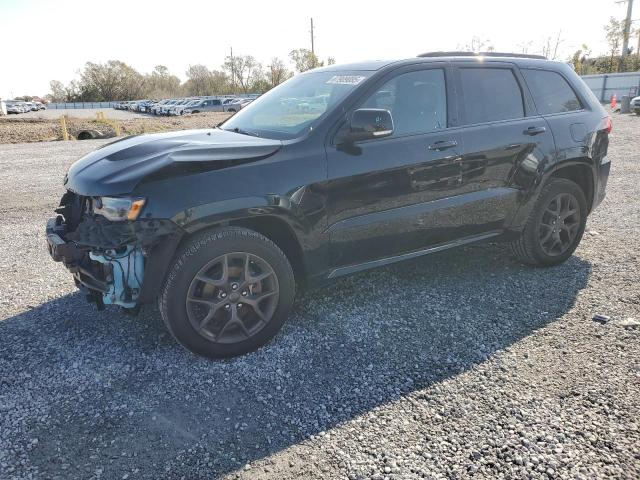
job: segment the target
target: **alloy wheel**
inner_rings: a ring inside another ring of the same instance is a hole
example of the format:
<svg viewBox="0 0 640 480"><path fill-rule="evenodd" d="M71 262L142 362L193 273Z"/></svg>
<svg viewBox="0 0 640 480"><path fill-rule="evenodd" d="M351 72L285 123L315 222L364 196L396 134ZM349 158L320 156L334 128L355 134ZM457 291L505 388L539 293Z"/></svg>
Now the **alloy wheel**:
<svg viewBox="0 0 640 480"><path fill-rule="evenodd" d="M571 193L560 193L551 199L544 212L539 227L539 237L540 245L545 254L551 256L557 256L561 255L567 251L573 243L578 233L581 223L579 202Z"/></svg>
<svg viewBox="0 0 640 480"><path fill-rule="evenodd" d="M193 279L189 287L186 300L187 315L192 326L200 335L213 342L220 343L236 343L252 337L265 327L272 318L278 304L279 296L279 287L277 277L272 267L264 260L256 255L245 252L227 253L214 259L200 269Z"/></svg>

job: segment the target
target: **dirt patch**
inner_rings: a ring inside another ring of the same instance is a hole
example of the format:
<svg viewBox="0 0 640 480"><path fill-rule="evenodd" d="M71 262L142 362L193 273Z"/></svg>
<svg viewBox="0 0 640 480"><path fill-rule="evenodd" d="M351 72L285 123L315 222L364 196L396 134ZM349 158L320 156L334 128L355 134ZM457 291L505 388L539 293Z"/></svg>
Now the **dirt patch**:
<svg viewBox="0 0 640 480"><path fill-rule="evenodd" d="M202 113L193 115L177 117L156 117L142 116L138 118L112 121L107 118L105 122L94 119L67 117L67 131L72 139L77 139L83 131L97 131L105 137L116 137L116 125L118 125L122 136L165 131L205 128L211 128L229 117L229 113ZM59 119L26 118L4 117L0 119L0 144L62 140L63 136Z"/></svg>

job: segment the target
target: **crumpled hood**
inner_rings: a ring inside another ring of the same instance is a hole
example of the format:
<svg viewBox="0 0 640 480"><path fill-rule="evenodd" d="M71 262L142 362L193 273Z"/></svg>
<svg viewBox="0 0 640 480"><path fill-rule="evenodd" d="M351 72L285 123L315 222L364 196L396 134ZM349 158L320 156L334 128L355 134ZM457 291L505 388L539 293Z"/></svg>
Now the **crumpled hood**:
<svg viewBox="0 0 640 480"><path fill-rule="evenodd" d="M132 136L110 143L86 155L71 166L65 179L65 187L79 194L90 196L126 194L132 192L136 185L146 177L175 164L183 165L187 168L196 164L201 169L218 169L265 158L277 152L282 145L281 141L249 136L219 129L201 129Z"/></svg>

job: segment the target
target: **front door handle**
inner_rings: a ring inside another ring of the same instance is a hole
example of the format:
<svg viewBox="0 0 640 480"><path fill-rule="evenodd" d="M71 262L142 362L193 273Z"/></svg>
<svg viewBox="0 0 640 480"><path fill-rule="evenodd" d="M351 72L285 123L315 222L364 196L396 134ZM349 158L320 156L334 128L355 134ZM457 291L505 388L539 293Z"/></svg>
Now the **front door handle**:
<svg viewBox="0 0 640 480"><path fill-rule="evenodd" d="M429 145L428 149L430 150L434 150L439 151L443 150L457 146L457 141L455 140L452 140L448 141L438 141L433 144Z"/></svg>
<svg viewBox="0 0 640 480"><path fill-rule="evenodd" d="M546 128L543 126L537 127L533 126L524 130L523 134L531 136L537 135L546 132Z"/></svg>

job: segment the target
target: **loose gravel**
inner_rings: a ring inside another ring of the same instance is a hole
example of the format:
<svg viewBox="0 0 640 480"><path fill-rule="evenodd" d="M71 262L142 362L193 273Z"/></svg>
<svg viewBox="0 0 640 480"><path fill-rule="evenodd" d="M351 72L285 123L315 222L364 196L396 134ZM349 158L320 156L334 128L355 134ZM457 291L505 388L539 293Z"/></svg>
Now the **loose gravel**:
<svg viewBox="0 0 640 480"><path fill-rule="evenodd" d="M339 280L331 287L299 295L291 318L272 343L252 354L226 361L210 361L195 357L178 346L161 325L157 311L148 308L136 319L110 309L99 313L74 289L69 273L48 258L43 237L44 224L62 192L61 177L73 160L104 143L97 141L4 145L0 147L0 242L0 479L189 479L234 478L251 479L586 478L640 478L640 273L639 151L637 145L640 117L615 116L610 156L613 167L606 200L588 220L588 232L575 255L560 267L542 269L519 266L501 245L473 246ZM604 325L591 319L596 313L611 317Z"/></svg>
<svg viewBox="0 0 640 480"><path fill-rule="evenodd" d="M29 114L4 116L0 118L0 144L62 140L63 136L60 121L61 116L66 115L67 133L72 140L78 138L79 134L84 131L96 132L98 138L108 138L116 136L116 128L114 121L119 126L121 135L133 135L172 130L178 130L200 128L211 128L229 117L230 113L208 112L182 116L163 117L125 112L109 109L87 111L75 110L48 110L40 113L32 111L33 117ZM104 114L107 121L98 121L95 114L100 111Z"/></svg>

